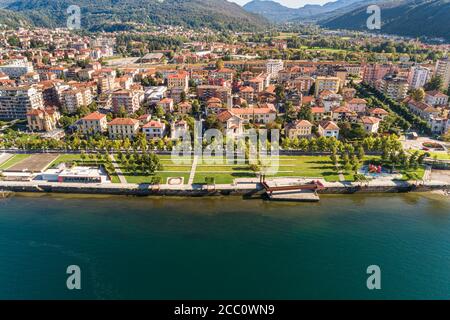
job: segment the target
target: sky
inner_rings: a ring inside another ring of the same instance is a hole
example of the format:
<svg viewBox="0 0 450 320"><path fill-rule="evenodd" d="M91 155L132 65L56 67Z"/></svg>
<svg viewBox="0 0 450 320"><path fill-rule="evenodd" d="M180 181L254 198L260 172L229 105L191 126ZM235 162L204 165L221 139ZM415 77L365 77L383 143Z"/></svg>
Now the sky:
<svg viewBox="0 0 450 320"><path fill-rule="evenodd" d="M328 2L332 2L336 0L274 0L272 1L278 2L285 6L292 8L298 8L303 6L306 4L324 4ZM237 3L241 5L243 5L251 1L252 0L228 0L228 1Z"/></svg>

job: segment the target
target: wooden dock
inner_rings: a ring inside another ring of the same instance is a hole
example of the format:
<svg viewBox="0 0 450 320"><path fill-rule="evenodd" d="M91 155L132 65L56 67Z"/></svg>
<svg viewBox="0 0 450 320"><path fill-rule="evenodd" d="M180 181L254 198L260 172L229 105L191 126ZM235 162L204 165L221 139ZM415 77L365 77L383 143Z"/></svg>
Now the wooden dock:
<svg viewBox="0 0 450 320"><path fill-rule="evenodd" d="M274 192L270 194L268 194L268 196L270 200L279 201L287 201L308 202L318 202L320 199L318 195L318 194L311 190L296 190L298 191L286 192Z"/></svg>
<svg viewBox="0 0 450 320"><path fill-rule="evenodd" d="M270 200L279 201L286 201L309 202L317 202L320 200L319 196L316 191L324 187L319 181L312 181L305 183L292 184L280 185L279 182L270 181L268 182L264 181L262 183Z"/></svg>

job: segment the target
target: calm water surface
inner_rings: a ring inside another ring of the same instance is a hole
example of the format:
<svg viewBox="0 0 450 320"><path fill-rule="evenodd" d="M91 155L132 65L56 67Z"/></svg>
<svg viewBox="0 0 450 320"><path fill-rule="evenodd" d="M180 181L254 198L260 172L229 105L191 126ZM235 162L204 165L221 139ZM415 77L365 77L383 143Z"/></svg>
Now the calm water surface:
<svg viewBox="0 0 450 320"><path fill-rule="evenodd" d="M0 298L121 299L223 299L291 299L314 298L331 299L350 298L363 299L450 298L450 200L438 196L419 194L324 196L319 204L272 203L260 200L243 200L239 198L160 198L94 197L52 195L36 196L18 196L0 201ZM79 292L66 290L66 267L74 264L80 266L82 274L82 288ZM382 272L382 290L370 292L366 287L366 267L373 264L379 265Z"/></svg>

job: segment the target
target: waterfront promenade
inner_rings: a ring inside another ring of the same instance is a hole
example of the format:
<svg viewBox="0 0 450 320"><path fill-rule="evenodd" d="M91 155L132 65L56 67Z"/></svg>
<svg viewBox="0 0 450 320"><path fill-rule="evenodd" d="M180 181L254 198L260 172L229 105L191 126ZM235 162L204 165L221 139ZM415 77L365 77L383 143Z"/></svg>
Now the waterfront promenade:
<svg viewBox="0 0 450 320"><path fill-rule="evenodd" d="M39 181L0 181L0 190L19 192L46 192L90 194L141 195L193 196L224 195L246 195L261 196L264 192L263 186L259 183L259 179L236 179L236 183L232 184L217 184L213 185L191 184L174 185L164 184L157 185L125 183L70 183ZM450 190L450 183L436 180L407 182L407 181L384 180L364 182L327 182L324 180L319 180L324 186L323 190L317 191L321 194L338 194L374 192L414 192L438 190Z"/></svg>

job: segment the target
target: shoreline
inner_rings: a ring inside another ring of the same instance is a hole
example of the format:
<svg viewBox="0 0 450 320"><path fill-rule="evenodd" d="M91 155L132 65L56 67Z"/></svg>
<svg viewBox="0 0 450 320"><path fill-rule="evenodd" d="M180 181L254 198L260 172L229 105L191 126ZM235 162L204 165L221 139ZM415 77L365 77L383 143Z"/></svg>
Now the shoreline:
<svg viewBox="0 0 450 320"><path fill-rule="evenodd" d="M235 185L225 184L212 186L198 185L194 184L190 185L164 185L154 186L146 184L94 184L62 183L39 181L26 182L10 181L0 181L0 191L4 192L42 194L49 194L53 193L64 194L94 195L99 197L117 195L143 197L147 196L154 197L208 197L239 196L249 199L266 198L264 187L258 182L249 182ZM439 181L428 181L416 183L401 181L381 181L366 183L344 182L324 183L324 189L316 191L318 195L335 194L356 194L389 193L430 192L443 196L448 196L450 191L450 184Z"/></svg>

